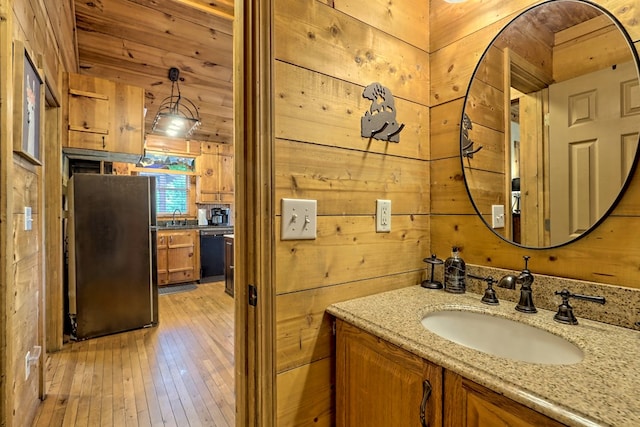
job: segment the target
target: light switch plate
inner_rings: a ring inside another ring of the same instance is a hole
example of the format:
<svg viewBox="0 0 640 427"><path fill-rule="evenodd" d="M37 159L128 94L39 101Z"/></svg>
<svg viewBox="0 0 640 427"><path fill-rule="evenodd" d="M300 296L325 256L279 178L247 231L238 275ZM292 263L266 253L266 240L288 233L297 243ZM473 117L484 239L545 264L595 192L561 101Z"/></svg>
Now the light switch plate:
<svg viewBox="0 0 640 427"><path fill-rule="evenodd" d="M492 205L492 228L496 229L497 228L504 228L505 226L504 205Z"/></svg>
<svg viewBox="0 0 640 427"><path fill-rule="evenodd" d="M281 240L311 240L316 239L317 209L317 200L293 199L282 198L282 215Z"/></svg>
<svg viewBox="0 0 640 427"><path fill-rule="evenodd" d="M376 232L391 232L391 200L376 199Z"/></svg>

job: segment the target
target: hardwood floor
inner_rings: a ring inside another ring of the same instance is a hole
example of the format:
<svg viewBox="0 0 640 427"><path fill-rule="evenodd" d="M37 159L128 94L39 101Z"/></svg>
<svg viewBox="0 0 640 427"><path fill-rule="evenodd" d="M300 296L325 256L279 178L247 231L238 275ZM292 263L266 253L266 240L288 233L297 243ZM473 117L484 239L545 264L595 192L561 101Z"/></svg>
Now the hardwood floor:
<svg viewBox="0 0 640 427"><path fill-rule="evenodd" d="M233 298L224 293L224 282L198 284L197 290L159 296L159 326L69 344L60 352L49 355L46 369L47 397L38 409L33 426L235 426L233 333L234 311Z"/></svg>

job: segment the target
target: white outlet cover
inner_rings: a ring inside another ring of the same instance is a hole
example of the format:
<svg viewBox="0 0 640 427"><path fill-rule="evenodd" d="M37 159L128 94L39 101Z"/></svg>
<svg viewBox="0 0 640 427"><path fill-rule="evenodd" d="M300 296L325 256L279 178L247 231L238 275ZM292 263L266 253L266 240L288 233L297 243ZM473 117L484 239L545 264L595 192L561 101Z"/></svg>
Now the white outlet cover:
<svg viewBox="0 0 640 427"><path fill-rule="evenodd" d="M32 225L33 221L32 214L32 208L30 207L26 207L25 205L24 210L24 230L32 230Z"/></svg>
<svg viewBox="0 0 640 427"><path fill-rule="evenodd" d="M391 200L377 199L376 202L376 232L391 232Z"/></svg>
<svg viewBox="0 0 640 427"><path fill-rule="evenodd" d="M314 240L317 236L317 200L295 199L282 198L282 213L281 236L281 240Z"/></svg>

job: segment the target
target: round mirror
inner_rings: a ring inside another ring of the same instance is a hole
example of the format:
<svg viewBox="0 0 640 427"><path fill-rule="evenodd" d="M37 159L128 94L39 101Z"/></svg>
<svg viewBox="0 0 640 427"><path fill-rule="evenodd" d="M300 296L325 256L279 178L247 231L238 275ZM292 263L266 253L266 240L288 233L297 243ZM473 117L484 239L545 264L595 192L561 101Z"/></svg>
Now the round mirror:
<svg viewBox="0 0 640 427"><path fill-rule="evenodd" d="M483 55L475 71L466 96L461 129L461 158L466 186L475 209L489 227L502 238L517 245L529 248L546 248L559 246L583 236L600 222L615 205L632 174L637 153L640 127L640 88L638 82L638 57L628 35L617 20L606 11L590 3L571 0L557 0L540 4L528 9L508 24L495 38Z"/></svg>

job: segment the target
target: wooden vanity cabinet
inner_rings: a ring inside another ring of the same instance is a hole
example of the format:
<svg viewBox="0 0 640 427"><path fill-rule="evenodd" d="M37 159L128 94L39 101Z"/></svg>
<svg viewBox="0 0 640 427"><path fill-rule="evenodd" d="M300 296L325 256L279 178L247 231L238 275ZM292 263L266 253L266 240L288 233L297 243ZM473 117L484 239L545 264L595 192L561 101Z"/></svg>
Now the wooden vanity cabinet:
<svg viewBox="0 0 640 427"><path fill-rule="evenodd" d="M199 252L199 239L198 230L160 230L157 234L157 253L158 285L164 285L186 282L191 282L200 279Z"/></svg>
<svg viewBox="0 0 640 427"><path fill-rule="evenodd" d="M452 372L445 370L444 377L444 397L445 419L444 427L456 427L460 426L473 427L498 426L523 427L559 427L565 425L554 420L506 397Z"/></svg>
<svg viewBox="0 0 640 427"><path fill-rule="evenodd" d="M337 330L336 343L336 423L338 427L359 426L375 427L402 426L421 426L421 412L430 427L442 426L442 368L441 368L345 322L338 320L336 326Z"/></svg>
<svg viewBox="0 0 640 427"><path fill-rule="evenodd" d="M506 397L398 347L341 320L336 320L336 419L338 427L357 426L424 426L420 418L425 392L423 384L427 380L431 387L431 394L426 401L425 412L428 427L475 427L498 426L523 427L558 427L564 425Z"/></svg>
<svg viewBox="0 0 640 427"><path fill-rule="evenodd" d="M199 171L197 181L197 203L223 203L228 204L234 202L234 163L233 146L229 144L205 143L201 143L201 154L197 163L197 167Z"/></svg>

